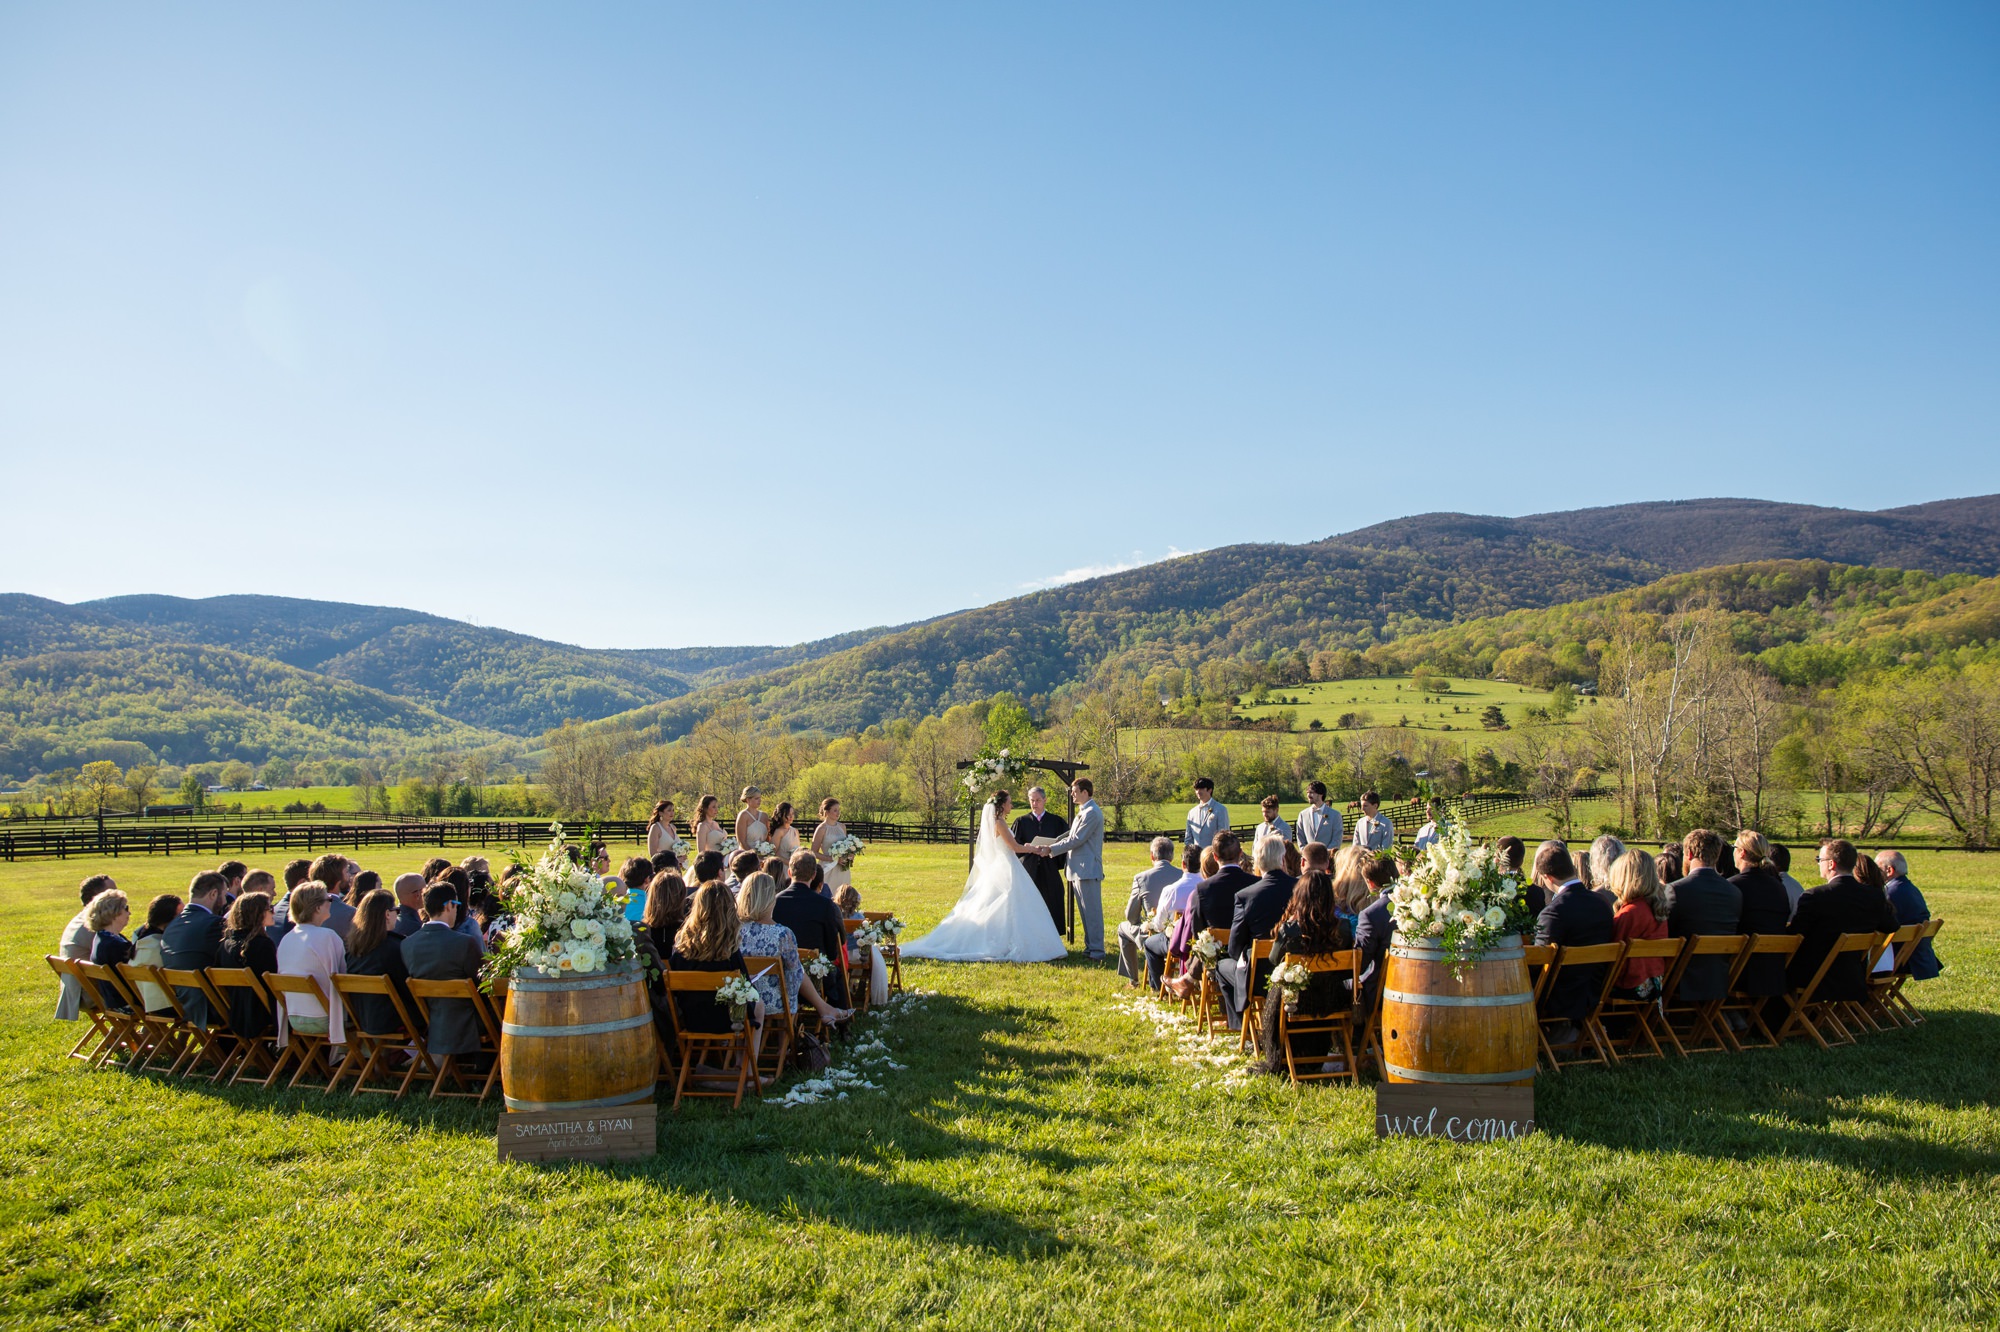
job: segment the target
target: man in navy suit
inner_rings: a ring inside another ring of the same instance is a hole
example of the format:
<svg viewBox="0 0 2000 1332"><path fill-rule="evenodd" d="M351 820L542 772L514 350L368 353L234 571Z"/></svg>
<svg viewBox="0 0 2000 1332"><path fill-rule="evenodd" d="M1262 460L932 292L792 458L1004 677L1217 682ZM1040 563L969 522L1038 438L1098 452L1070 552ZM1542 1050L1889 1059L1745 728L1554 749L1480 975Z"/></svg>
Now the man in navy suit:
<svg viewBox="0 0 2000 1332"><path fill-rule="evenodd" d="M1894 849L1877 852L1876 863L1887 874L1886 895L1895 912L1898 926L1926 923L1931 917L1924 897L1908 876L1907 864L1902 854ZM1927 980L1936 977L1942 971L1942 964L1935 956L1930 939L1918 941L1916 955L1909 964L1908 975L1911 980Z"/></svg>
<svg viewBox="0 0 2000 1332"><path fill-rule="evenodd" d="M204 970L219 963L224 922L221 912L227 881L222 874L210 871L193 876L184 910L164 929L161 940L163 964L175 970ZM206 1029L214 1018L202 990L190 987L176 987L176 994L192 1022Z"/></svg>
<svg viewBox="0 0 2000 1332"><path fill-rule="evenodd" d="M1546 842L1535 855L1534 878L1548 895L1547 904L1536 919L1535 940L1536 944L1580 947L1613 942L1613 911L1594 893L1583 886L1566 846ZM1572 1025L1587 1015L1603 985L1605 966L1563 967L1542 1005L1542 1017L1563 1017ZM1573 1025L1549 1035L1552 1044L1563 1045L1576 1039Z"/></svg>
<svg viewBox="0 0 2000 1332"><path fill-rule="evenodd" d="M1354 938L1359 955L1361 992L1356 1006L1357 1022L1373 1009L1374 997L1381 988L1385 971L1384 958L1394 936L1395 928L1388 892L1396 877L1395 862L1387 858L1377 858L1366 867L1363 874L1378 893L1357 915Z"/></svg>
<svg viewBox="0 0 2000 1332"><path fill-rule="evenodd" d="M1230 1031L1239 1029L1243 1014L1255 991L1258 970L1268 970L1268 963L1253 969L1248 958L1255 940L1270 938L1290 902L1297 879L1285 872L1286 842L1276 837L1268 837L1257 845L1256 865L1262 876L1236 895L1226 958L1218 963L1218 985Z"/></svg>
<svg viewBox="0 0 2000 1332"><path fill-rule="evenodd" d="M1862 883L1854 874L1859 859L1857 848L1843 838L1824 842L1819 853L1819 869L1826 882L1804 892L1790 928L1803 939L1788 968L1788 980L1793 988L1802 988L1810 982L1842 934L1891 933L1898 927L1897 915L1883 891ZM1858 953L1841 957L1828 972L1815 996L1819 1000L1860 1000L1866 996L1866 960Z"/></svg>
<svg viewBox="0 0 2000 1332"><path fill-rule="evenodd" d="M1241 842L1232 831L1225 831L1215 838L1212 847L1221 865L1217 875L1205 879L1195 890L1188 914L1191 930L1233 927L1235 916L1235 900L1238 894L1256 882L1255 876L1243 868Z"/></svg>

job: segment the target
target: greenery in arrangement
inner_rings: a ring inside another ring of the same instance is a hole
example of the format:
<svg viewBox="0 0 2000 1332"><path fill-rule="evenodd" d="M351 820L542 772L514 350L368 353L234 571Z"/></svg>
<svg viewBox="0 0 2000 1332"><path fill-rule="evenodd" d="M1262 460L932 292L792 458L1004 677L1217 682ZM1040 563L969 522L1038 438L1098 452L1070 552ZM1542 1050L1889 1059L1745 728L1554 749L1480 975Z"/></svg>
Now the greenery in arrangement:
<svg viewBox="0 0 2000 1332"><path fill-rule="evenodd" d="M0 864L0 1048L9 1130L0 1146L0 1323L26 1332L83 1327L521 1328L1123 1328L1300 1326L1736 1329L1782 1332L1992 1327L2000 1316L2000 1074L2000 937L1990 856L1917 856L1912 871L1947 927L1938 944L1945 975L1914 989L1930 1023L1825 1053L1815 1047L1637 1062L1540 1078L1534 1136L1480 1146L1375 1138L1371 1089L1223 1078L1114 1003L1119 984L1106 967L902 964L907 983L933 993L891 1035L895 1068L869 1077L881 1090L782 1109L793 1079L736 1113L709 1102L662 1114L657 1157L610 1165L496 1163L494 1104L255 1090L89 1071L62 1057L76 1032L49 1019L56 985L41 960L73 912L79 878L103 868L141 904L214 863L141 856L112 863ZM858 882L866 903L928 930L958 896L963 848L876 846ZM462 849L413 847L363 860L386 875ZM1144 846L1109 845L1106 878L1120 882L1145 864ZM290 1235L313 1247L308 1263L274 1261ZM1198 1048L1234 1060L1234 1036Z"/></svg>
<svg viewBox="0 0 2000 1332"><path fill-rule="evenodd" d="M1468 821L1456 812L1438 838L1415 856L1410 875L1398 880L1388 896L1398 938L1437 946L1455 968L1474 961L1504 937L1521 935L1533 926L1521 877L1503 872L1490 845L1473 840Z"/></svg>
<svg viewBox="0 0 2000 1332"><path fill-rule="evenodd" d="M503 887L502 910L512 923L486 961L482 982L488 987L524 968L551 975L596 973L620 968L638 956L631 924L626 919L627 892L619 882L592 874L571 859L562 824L557 823L544 853L537 860L516 859L521 872Z"/></svg>

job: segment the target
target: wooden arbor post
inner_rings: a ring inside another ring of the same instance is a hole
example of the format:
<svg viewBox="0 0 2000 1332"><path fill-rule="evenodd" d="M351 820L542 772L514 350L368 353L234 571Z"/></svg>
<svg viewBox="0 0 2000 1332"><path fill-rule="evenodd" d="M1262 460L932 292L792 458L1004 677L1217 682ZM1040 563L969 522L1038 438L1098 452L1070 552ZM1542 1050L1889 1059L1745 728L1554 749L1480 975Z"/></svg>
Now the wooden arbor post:
<svg viewBox="0 0 2000 1332"><path fill-rule="evenodd" d="M1066 808L1073 822L1075 812L1074 802L1069 793L1070 786L1079 772L1088 770L1089 764L1074 761L1048 758L1028 758L1021 761L1028 770L1043 770L1061 778ZM1066 933L1069 940L1074 943L1076 929L1074 893L1065 892L1066 914ZM968 810L968 869L972 865L977 843L976 810ZM970 769L974 760L961 760L955 766L960 772Z"/></svg>

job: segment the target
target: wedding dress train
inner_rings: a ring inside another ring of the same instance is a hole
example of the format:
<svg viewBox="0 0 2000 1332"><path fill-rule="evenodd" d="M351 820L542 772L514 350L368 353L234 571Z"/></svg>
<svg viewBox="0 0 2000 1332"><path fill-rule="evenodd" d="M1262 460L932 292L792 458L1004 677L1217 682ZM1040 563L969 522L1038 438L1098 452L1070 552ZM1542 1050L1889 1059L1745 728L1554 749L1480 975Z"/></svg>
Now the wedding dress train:
<svg viewBox="0 0 2000 1332"><path fill-rule="evenodd" d="M1046 904L1016 854L1009 850L999 831L991 801L983 808L973 866L961 898L944 920L928 935L901 945L901 957L951 961L1046 962L1067 956L1067 946L1051 919Z"/></svg>

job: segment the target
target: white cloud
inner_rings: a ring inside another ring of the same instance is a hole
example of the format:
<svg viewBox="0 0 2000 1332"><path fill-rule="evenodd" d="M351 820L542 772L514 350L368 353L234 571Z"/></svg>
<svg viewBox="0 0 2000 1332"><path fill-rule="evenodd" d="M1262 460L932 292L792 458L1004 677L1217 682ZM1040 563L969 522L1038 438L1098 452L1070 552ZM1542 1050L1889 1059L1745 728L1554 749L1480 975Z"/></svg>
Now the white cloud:
<svg viewBox="0 0 2000 1332"><path fill-rule="evenodd" d="M1133 551L1131 560L1082 566L1040 579L1019 584L1022 590L1042 590L1136 569L1152 563L1174 558L1190 553L1171 546L1164 555L1147 556L1141 552Z"/></svg>

